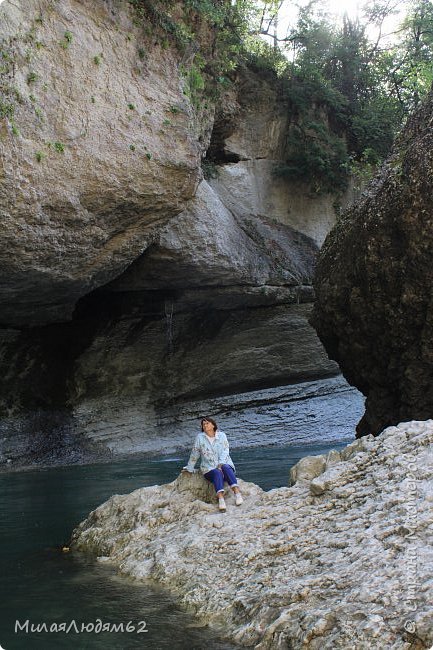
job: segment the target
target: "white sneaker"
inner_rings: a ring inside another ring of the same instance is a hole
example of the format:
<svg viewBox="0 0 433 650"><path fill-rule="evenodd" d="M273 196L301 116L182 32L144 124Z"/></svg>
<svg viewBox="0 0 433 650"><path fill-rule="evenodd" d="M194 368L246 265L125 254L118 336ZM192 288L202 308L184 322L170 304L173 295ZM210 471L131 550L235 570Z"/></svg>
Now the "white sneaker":
<svg viewBox="0 0 433 650"><path fill-rule="evenodd" d="M238 491L235 495L235 502L237 506L241 505L243 502L243 498L241 493L239 492Z"/></svg>
<svg viewBox="0 0 433 650"><path fill-rule="evenodd" d="M218 502L219 500L219 504L218 506L220 511L226 511L226 504L224 498L225 497L219 497Z"/></svg>

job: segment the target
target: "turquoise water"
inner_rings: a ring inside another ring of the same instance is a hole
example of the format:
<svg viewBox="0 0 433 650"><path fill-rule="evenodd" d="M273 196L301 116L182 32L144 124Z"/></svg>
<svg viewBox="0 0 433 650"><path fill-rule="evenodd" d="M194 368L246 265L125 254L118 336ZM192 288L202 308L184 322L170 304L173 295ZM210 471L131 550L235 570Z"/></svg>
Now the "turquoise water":
<svg viewBox="0 0 433 650"><path fill-rule="evenodd" d="M73 529L93 509L114 494L128 493L139 487L173 481L186 461L185 456L150 458L136 456L131 459L113 463L40 469L0 475L1 568L2 592L0 619L0 646L6 650L104 649L111 650L135 648L168 649L227 650L235 646L220 640L206 628L196 628L194 618L181 610L167 593L118 577L110 567L102 566L81 554L61 552L57 547L67 542ZM306 454L325 453L331 445L310 445L306 447L269 447L234 450L233 455L239 477L258 484L265 489L287 485L289 467ZM14 631L16 620L19 625L45 623L49 626L53 622L78 625L96 623L97 619L110 624L131 622L148 632L73 632L36 632ZM334 449L345 445L332 443Z"/></svg>

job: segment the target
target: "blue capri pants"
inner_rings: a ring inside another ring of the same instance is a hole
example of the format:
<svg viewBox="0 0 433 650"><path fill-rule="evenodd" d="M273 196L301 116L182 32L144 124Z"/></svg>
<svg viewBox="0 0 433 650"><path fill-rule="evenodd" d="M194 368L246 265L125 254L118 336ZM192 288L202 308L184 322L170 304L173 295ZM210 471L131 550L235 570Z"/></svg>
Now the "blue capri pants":
<svg viewBox="0 0 433 650"><path fill-rule="evenodd" d="M212 482L215 488L216 493L224 490L224 480L228 483L230 487L234 487L238 485L235 473L233 467L227 464L223 464L221 469L215 468L204 474L204 476L208 481Z"/></svg>

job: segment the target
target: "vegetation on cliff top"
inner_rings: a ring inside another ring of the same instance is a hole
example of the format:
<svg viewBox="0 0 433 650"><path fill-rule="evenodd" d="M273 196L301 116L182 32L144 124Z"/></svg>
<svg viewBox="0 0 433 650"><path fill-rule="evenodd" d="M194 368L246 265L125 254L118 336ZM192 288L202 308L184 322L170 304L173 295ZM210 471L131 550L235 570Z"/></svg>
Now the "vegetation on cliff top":
<svg viewBox="0 0 433 650"><path fill-rule="evenodd" d="M210 93L214 98L220 86L230 83L230 74L241 63L247 63L257 69L276 73L289 106L289 122L285 160L275 170L277 174L292 180L308 180L314 193L344 191L352 174L367 175L389 154L395 136L407 116L419 103L430 87L433 77L433 6L430 0L403 0L394 4L381 0L366 3L356 19L345 14L338 22L329 10L326 0L312 0L300 8L298 15L282 35L277 26L283 17L285 3L281 0L190 0L180 3L169 0L130 0L139 14L148 18L184 51L192 52L186 78L192 99L196 104ZM383 26L398 5L406 11L392 37L383 35ZM204 27L213 29L215 38L211 43L203 39Z"/></svg>
<svg viewBox="0 0 433 650"><path fill-rule="evenodd" d="M181 72L184 78L185 93L197 109L207 108L208 99L215 100L229 84L238 65L245 64L274 77L288 106L289 116L284 159L275 169L276 174L294 181L307 181L314 194L343 192L351 175L366 176L388 155L396 135L408 115L420 102L433 81L433 3L429 0L377 0L366 2L358 18L350 18L347 14L338 20L329 10L329 0L300 0L299 13L287 22L284 33L280 28L288 0L127 0L134 9L136 23L142 25L149 38L157 41L164 48L173 42L182 54ZM0 47L0 118L8 119L14 131L14 108L20 98L10 82L13 53L4 42ZM397 5L406 9L392 38L383 35L383 26ZM72 32L65 31L61 46L67 49L72 39ZM35 26L28 36L30 45L37 45ZM142 59L147 53L140 47L137 55ZM27 82L30 86L35 80L30 71Z"/></svg>
<svg viewBox="0 0 433 650"><path fill-rule="evenodd" d="M284 69L283 77L291 111L286 163L280 167L278 172L291 178L309 178L317 192L332 192L345 189L349 176L355 173L368 173L388 155L396 135L408 115L419 103L430 87L433 76L433 6L429 0L416 0L405 3L407 14L394 29L397 40L382 36L383 25L391 12L389 1L377 0L364 6L363 18L352 19L344 15L340 24L334 24L329 14L318 11L322 3L313 2L300 12L297 24L290 30L281 43L291 52L291 60Z"/></svg>

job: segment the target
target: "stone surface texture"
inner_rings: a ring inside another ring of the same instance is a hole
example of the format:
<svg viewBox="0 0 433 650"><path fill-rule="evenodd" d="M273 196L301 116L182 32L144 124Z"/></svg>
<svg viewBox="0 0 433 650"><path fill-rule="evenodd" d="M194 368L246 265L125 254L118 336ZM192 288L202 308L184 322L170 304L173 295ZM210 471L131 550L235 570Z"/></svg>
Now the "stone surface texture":
<svg viewBox="0 0 433 650"><path fill-rule="evenodd" d="M290 183L275 175L274 170L284 156L289 111L277 78L263 72L241 69L236 80L236 90L228 90L217 108L213 133L207 156L223 164L218 165L215 175L209 181L228 209L239 218L271 216L277 221L297 230L311 238L319 247L335 221L334 197L329 195L319 197L313 194L306 185ZM352 191L341 199L343 206L352 199Z"/></svg>
<svg viewBox="0 0 433 650"><path fill-rule="evenodd" d="M200 164L206 138L200 144L192 107L183 92L182 78L179 72L180 56L174 48L163 49L161 41L147 37L142 26L133 24L134 10L128 2L100 2L68 0L57 3L35 0L19 4L5 1L0 8L2 45L11 60L7 83L13 91L15 134L9 119L0 119L0 207L2 222L0 241L0 262L2 266L0 293L2 323L32 325L69 319L78 299L117 276L146 249L154 229L179 212L194 194L201 175ZM148 51L144 60L139 57L140 49Z"/></svg>
<svg viewBox="0 0 433 650"><path fill-rule="evenodd" d="M166 323L159 320L125 319L113 323L107 337L107 329L101 332L75 362L73 391L71 398L75 425L86 438L107 444L114 451L155 449L155 440L160 436L160 449L166 449L171 443L162 438L161 418L170 410L174 432L175 412L181 412L183 404L200 399L205 401L218 395L228 395L262 387L281 385L287 381L300 382L315 377L327 377L339 371L327 358L307 320L312 306L306 304L278 307L255 307L253 320L249 309L221 310L217 312L175 313L172 320L173 334L171 351L168 352ZM204 413L210 409L203 404Z"/></svg>
<svg viewBox="0 0 433 650"><path fill-rule="evenodd" d="M259 649L276 648L391 650L428 649L433 644L433 559L432 538L433 421L411 421L386 429L379 437L365 436L340 451L332 450L326 456L305 458L291 470L292 486L264 492L255 484L239 481L245 504L236 508L232 492L227 497L227 513L218 513L213 490L201 475L181 475L170 484L139 489L127 495L115 495L92 512L72 533L72 550L95 554L100 562L111 564L124 576L155 581L170 589L203 620L238 644Z"/></svg>
<svg viewBox="0 0 433 650"><path fill-rule="evenodd" d="M271 215L281 223L287 225L312 238L317 245L321 246L327 234L335 223L334 197L327 195L319 197L309 195L307 188L288 183L286 180L277 178L273 173L277 160L267 159L251 159L223 165L219 170L217 178L210 180L211 185L220 195L224 203L234 214L248 218L252 215L259 218L263 215Z"/></svg>
<svg viewBox="0 0 433 650"><path fill-rule="evenodd" d="M259 218L252 215L247 219L239 220L224 205L220 197L204 179L199 186L196 195L189 203L186 210L171 220L161 231L151 247L116 281L109 285L111 289L134 290L142 289L216 287L236 285L257 286L290 286L311 285L314 266L318 248L312 239L293 229L265 216Z"/></svg>
<svg viewBox="0 0 433 650"><path fill-rule="evenodd" d="M422 107L410 119L398 141L393 154L357 204L348 210L328 237L320 254L315 282L316 302L313 323L330 356L339 363L347 380L367 395L366 412L358 427L358 435L377 433L387 426L403 420L430 418L433 410L433 385L431 380L433 369L433 306L432 295L433 273L432 257L433 181L433 96L431 93Z"/></svg>

